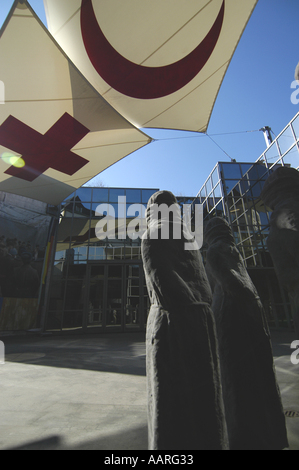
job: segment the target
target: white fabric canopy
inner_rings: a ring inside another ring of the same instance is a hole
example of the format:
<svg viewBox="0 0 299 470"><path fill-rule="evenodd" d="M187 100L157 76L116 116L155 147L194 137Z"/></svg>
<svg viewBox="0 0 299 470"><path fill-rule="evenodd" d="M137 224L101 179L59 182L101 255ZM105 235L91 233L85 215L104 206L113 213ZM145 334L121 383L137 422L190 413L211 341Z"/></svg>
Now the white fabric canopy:
<svg viewBox="0 0 299 470"><path fill-rule="evenodd" d="M49 30L80 71L109 103L131 122L140 127L150 127L189 130L202 132L206 131L216 97L227 69L239 40L258 0L144 0L140 1L126 0L44 0Z"/></svg>
<svg viewBox="0 0 299 470"><path fill-rule="evenodd" d="M90 84L60 48L32 10L28 3L16 1L7 19L0 32L0 47L1 81L4 86L4 104L0 104L0 191L9 192L55 205L62 201L77 188L114 163L150 142L150 138L121 116Z"/></svg>

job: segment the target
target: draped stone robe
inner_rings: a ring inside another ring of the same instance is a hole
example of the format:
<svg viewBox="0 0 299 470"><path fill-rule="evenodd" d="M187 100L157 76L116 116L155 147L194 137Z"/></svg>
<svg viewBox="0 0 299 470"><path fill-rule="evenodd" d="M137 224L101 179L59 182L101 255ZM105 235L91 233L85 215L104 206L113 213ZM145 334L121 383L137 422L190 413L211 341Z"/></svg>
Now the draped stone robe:
<svg viewBox="0 0 299 470"><path fill-rule="evenodd" d="M147 360L148 426L150 450L166 450L227 449L227 439L221 388L220 371L214 320L211 308L211 292L199 251L185 251L185 244L186 227L183 227L182 239L174 239L173 235L177 224L181 224L179 208L174 215L170 228L170 240L161 239L161 230L169 222L163 218L152 220L149 215L152 205L165 203L169 206L176 203L174 196L167 192L159 192L152 197L148 205L148 229L142 241L142 254L147 286L152 306L148 317L146 342ZM158 234L158 239L150 239L150 232Z"/></svg>
<svg viewBox="0 0 299 470"><path fill-rule="evenodd" d="M241 255L236 246L228 223L223 219L215 217L206 225L204 240L208 245L206 271L213 290L213 300L212 307L215 317L219 346L219 350L224 401L230 448L232 450L276 450L288 447L288 443L285 422L280 393L276 379L269 331L261 301L244 265Z"/></svg>
<svg viewBox="0 0 299 470"><path fill-rule="evenodd" d="M265 204L273 211L270 220L270 229L267 241L267 245L272 258L276 273L281 285L285 288L288 293L291 306L296 337L299 337L299 172L293 168L285 167L280 167L273 172L265 182L261 197Z"/></svg>

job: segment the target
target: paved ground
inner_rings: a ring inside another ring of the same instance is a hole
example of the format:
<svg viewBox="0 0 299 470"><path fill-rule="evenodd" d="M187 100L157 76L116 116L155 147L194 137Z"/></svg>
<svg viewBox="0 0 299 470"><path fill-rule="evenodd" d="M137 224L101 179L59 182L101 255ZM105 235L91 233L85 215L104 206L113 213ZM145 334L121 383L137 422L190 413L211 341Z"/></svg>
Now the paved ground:
<svg viewBox="0 0 299 470"><path fill-rule="evenodd" d="M133 333L101 336L35 336L1 337L5 344L5 365L0 365L0 450L11 449L54 449L143 450L147 449L146 382L145 371L145 347L143 334ZM299 412L299 365L292 365L290 358L293 351L289 346L296 338L290 333L272 332L273 348L278 378L282 394L283 403L286 410ZM287 424L291 450L299 450L299 418L287 418Z"/></svg>

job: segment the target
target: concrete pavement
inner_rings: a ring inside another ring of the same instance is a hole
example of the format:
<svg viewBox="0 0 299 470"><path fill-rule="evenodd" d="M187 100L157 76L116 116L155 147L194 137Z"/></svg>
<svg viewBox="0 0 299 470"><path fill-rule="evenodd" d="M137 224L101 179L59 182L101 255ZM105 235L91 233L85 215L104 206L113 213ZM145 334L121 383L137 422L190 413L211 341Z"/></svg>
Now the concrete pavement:
<svg viewBox="0 0 299 470"><path fill-rule="evenodd" d="M146 390L144 335L136 334L124 335L65 337L41 337L3 338L6 348L6 364L0 367L0 449L22 448L29 449L124 449L133 450L146 449L147 443Z"/></svg>
<svg viewBox="0 0 299 470"><path fill-rule="evenodd" d="M5 364L0 366L0 450L10 449L75 450L88 449L107 450L147 450L146 380L145 373L145 351L144 334L136 333L125 334L70 336L36 336L0 337L5 344ZM272 332L273 348L278 379L282 394L284 408L289 411L299 411L299 365L293 365L290 359L292 352L290 345L296 338L289 332ZM287 425L291 450L299 450L299 418L287 418Z"/></svg>

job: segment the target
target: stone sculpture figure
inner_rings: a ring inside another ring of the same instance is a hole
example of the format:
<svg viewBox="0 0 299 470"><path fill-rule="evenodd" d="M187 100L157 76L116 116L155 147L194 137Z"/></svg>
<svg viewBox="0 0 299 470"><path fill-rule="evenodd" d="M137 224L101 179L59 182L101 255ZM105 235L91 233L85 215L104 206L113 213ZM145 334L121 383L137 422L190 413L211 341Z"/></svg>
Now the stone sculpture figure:
<svg viewBox="0 0 299 470"><path fill-rule="evenodd" d="M227 449L227 437L221 388L220 371L214 320L211 308L211 292L199 251L185 251L184 246L185 238L177 239L174 235L178 223L186 236L186 227L182 225L179 206L173 194L163 190L152 196L148 204L147 213L148 227L142 241L142 254L147 286L151 302L151 308L147 323L146 345L147 357L148 426L149 438L149 450L164 450ZM159 220L151 215L152 207L165 204L169 207L176 207L170 225L168 219L162 216ZM163 239L162 232L168 223L170 227L169 239Z"/></svg>
<svg viewBox="0 0 299 470"><path fill-rule="evenodd" d="M262 305L256 289L251 280L244 265L241 255L237 248L228 222L222 218L216 217L207 222L204 232L204 241L208 244L206 270L213 292L213 299L212 308L215 318L219 347L223 393L230 450L276 450L288 447L286 428L280 393L275 374L270 336Z"/></svg>
<svg viewBox="0 0 299 470"><path fill-rule="evenodd" d="M273 210L270 221L270 231L267 241L267 245L272 258L277 276L283 287L287 290L290 299L294 324L297 335L299 337L299 172L293 168L285 167L280 167L272 173L266 181L261 196L266 206Z"/></svg>

